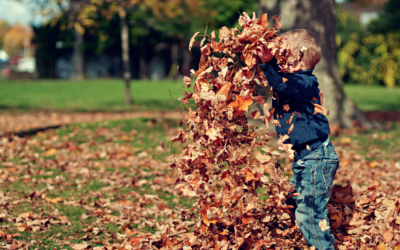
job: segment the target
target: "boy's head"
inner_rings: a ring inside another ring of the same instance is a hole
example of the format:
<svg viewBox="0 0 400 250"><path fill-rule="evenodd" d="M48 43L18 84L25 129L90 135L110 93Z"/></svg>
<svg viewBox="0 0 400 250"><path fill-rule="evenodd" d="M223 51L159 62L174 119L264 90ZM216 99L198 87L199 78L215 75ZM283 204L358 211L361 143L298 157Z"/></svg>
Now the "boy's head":
<svg viewBox="0 0 400 250"><path fill-rule="evenodd" d="M280 36L288 39L288 41L295 49L294 53L298 53L302 47L308 48L305 51L301 61L302 66L302 70L313 69L320 60L322 55L320 46L317 40L312 33L304 29L296 29L281 34Z"/></svg>

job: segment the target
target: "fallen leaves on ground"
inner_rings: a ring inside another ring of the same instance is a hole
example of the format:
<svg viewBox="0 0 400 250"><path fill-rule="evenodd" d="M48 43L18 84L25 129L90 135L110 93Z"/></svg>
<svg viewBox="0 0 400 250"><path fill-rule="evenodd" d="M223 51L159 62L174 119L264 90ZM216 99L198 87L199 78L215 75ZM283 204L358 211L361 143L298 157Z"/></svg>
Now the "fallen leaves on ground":
<svg viewBox="0 0 400 250"><path fill-rule="evenodd" d="M52 112L43 111L37 112L12 112L2 111L0 114L0 135L30 130L77 123L90 122L95 122L109 120L120 120L138 118L161 118L178 119L182 116L176 112L160 112L156 111L130 112Z"/></svg>
<svg viewBox="0 0 400 250"><path fill-rule="evenodd" d="M192 220L183 221L179 211L192 205L189 200L178 198L178 191L173 187L175 178L167 163L154 158L165 154L165 150L157 150L157 146L140 148L132 146L153 138L153 145L159 145L160 137L154 137L158 130L140 136L136 130L125 131L120 127L106 127L101 123L89 129L84 126L41 132L35 136L22 138L18 137L2 138L0 146L0 184L2 188L0 192L0 249L8 249L19 244L24 247L33 248L66 245L73 249L128 249L133 246L138 246L141 240L150 237L160 237L168 230L173 233L187 231L196 223ZM169 137L177 131L176 122L161 120L156 125L150 120L141 125L149 128L156 126L163 131L163 137ZM46 154L50 149L52 154Z"/></svg>
<svg viewBox="0 0 400 250"><path fill-rule="evenodd" d="M240 29L223 27L219 33L220 42L212 39L201 48L201 57L198 71L192 72L193 92L186 92L181 100L182 105L193 99L197 105L196 110L190 109L183 122L187 127L172 141L179 141L185 144L182 154L171 157L171 167L177 171L176 188L180 190L182 195L193 199L197 202L190 210L182 211L182 217L195 218L196 212L200 214L192 234L184 232L178 234L168 231L160 237L152 237L141 240L140 249L160 248L210 249L315 249L308 247L294 221L290 206L286 205L286 198L294 191L284 173L284 168L272 152L268 141L272 135L262 130L258 133L249 128L247 118L244 114L253 101L257 85L268 86L265 76L258 66L258 60L253 56L261 46L268 46L284 73L297 66L301 53L297 55L290 50L286 40L276 35L281 26L276 15L274 28L265 28L265 15L259 22L254 13L252 19L244 12L239 19ZM348 185L344 187L335 186L328 206L332 231L325 220L320 223L321 230L329 230L336 236L338 249L368 249L378 245L377 249L391 249L400 244L399 227L397 223L400 206L400 200L397 196L380 191L375 187L361 189ZM290 135L281 135L278 145L280 150L285 150L289 159L293 160L292 145L283 143ZM316 103L314 115L319 114L328 115L327 109ZM268 125L270 118L267 108L260 118ZM268 197L265 201L257 192L259 188L263 188L263 195ZM253 151L260 148L263 152L254 157ZM217 58L214 53L222 53ZM337 180L346 180L347 176ZM291 118L287 123L292 124Z"/></svg>

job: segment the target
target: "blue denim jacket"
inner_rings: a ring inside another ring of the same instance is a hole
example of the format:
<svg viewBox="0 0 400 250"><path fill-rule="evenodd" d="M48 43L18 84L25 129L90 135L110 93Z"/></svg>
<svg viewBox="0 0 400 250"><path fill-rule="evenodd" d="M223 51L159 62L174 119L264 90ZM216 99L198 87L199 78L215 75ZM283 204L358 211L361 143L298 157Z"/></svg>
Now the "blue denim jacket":
<svg viewBox="0 0 400 250"><path fill-rule="evenodd" d="M278 138L287 134L290 127L294 124L293 130L290 134L288 139L283 143L289 143L293 145L293 149L296 151L295 160L301 159L322 144L327 138L330 132L329 124L327 118L323 115L319 113L314 115L315 108L314 104L321 104L319 85L316 77L312 74L313 70L308 70L286 74L281 72L276 60L276 58L265 64L260 64L260 67L263 71L269 83L273 88L274 94L272 105L275 109L274 114L274 118L280 122L276 126ZM283 77L286 79L284 83Z"/></svg>

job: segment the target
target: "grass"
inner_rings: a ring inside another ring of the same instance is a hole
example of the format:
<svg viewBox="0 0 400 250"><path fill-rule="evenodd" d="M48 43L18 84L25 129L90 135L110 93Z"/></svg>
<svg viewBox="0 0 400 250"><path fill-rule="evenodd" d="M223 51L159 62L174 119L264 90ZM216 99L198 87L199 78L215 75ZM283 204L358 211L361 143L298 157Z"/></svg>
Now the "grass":
<svg viewBox="0 0 400 250"><path fill-rule="evenodd" d="M0 229L10 234L21 234L13 238L19 241L32 242L32 247L42 249L72 249L72 244L89 242L83 238L90 233L83 231L91 226L102 228L99 235L90 234L95 240L91 247L100 246L103 240L114 242L115 235L124 233L122 227L123 221L117 223L103 219L102 215L96 215L97 208L105 211L116 218L126 211L114 210L113 206L102 208L105 199L114 204L124 199L138 205L142 195L157 195L161 202L154 204L142 204L141 207L150 209L163 203L173 209L190 208L194 201L179 196L170 189L156 189L156 179L165 176L173 176L173 172L170 168L156 169L159 164L166 161L167 153L157 148L160 141L164 141L167 147L170 139L179 132L175 120L130 119L130 120L76 124L42 132L30 138L28 142L21 142L24 146L25 156L16 153L0 157L5 162L13 162L16 166L12 168L0 165L0 170L15 171L14 181L5 180L2 191L19 202L10 201L11 207L7 208L9 222L0 222ZM366 131L334 138L334 144L343 141L352 141L358 154L370 161L377 160L368 154L373 147L387 153L381 157L388 158L400 150L400 124L391 124L391 130ZM50 225L48 229L37 232L17 232L14 221L18 214L32 212L45 218L49 216L58 219L60 215L66 217L72 224ZM130 157L122 154L128 150L136 155L147 152L149 161L145 160L135 165L134 161L124 165ZM55 204L48 202L46 198L55 199L60 196L64 201L81 200L83 204L73 206L63 202ZM140 227L135 221L130 224L131 230L135 228L142 232L155 233L156 227ZM39 197L32 200L26 199L33 191L38 192L52 186L46 193L46 197ZM131 186L129 182L123 182L124 178L143 180L150 182L140 186ZM182 144L171 144L170 153L174 154L182 151ZM51 147L57 148L57 154L50 157L44 154ZM142 217L131 211L134 221L153 217ZM24 176L26 176L37 181L24 182ZM10 144L10 149L18 149L21 145ZM155 160L161 160L154 166L148 165ZM106 156L100 156L104 149L108 152ZM168 217L158 217L159 223ZM259 190L262 199L268 198ZM75 169L75 163L84 164ZM0 247L5 241L0 238ZM81 219L86 213L88 218ZM70 245L63 245L66 241ZM85 158L82 162L79 157ZM35 153L39 158L34 158Z"/></svg>
<svg viewBox="0 0 400 250"><path fill-rule="evenodd" d="M131 82L131 94L133 101L133 105L128 105L124 104L125 92L123 80L111 80L87 80L79 82L64 80L45 80L23 81L0 81L0 109L7 109L30 110L34 109L57 110L80 111L118 111L141 110L170 110L177 109L179 103L177 100L181 95L180 86L180 82L168 81L167 80L154 82L150 81L141 81L135 80Z"/></svg>
<svg viewBox="0 0 400 250"><path fill-rule="evenodd" d="M377 150L380 151L378 155L380 159L391 160L389 159L399 160L400 144L400 123L390 123L386 125L387 129L377 130L373 130L361 131L357 133L350 135L341 134L340 136L332 138L334 144L337 142L341 143L346 142L353 143L357 146L353 149L355 149L356 153L361 155L367 160L374 161L378 158L376 154L372 154L370 153Z"/></svg>
<svg viewBox="0 0 400 250"><path fill-rule="evenodd" d="M164 190L165 183L158 189L153 188L157 185L156 179L173 176L169 167L158 167L170 153L175 154L182 150L182 146L178 144L173 144L169 147L168 141L178 133L179 128L175 120L132 119L131 120L99 122L68 125L58 129L51 129L40 133L30 139L31 145L23 149L25 156L11 155L0 153L0 173L9 173L14 177L4 181L1 191L20 201L7 208L6 215L11 220L0 222L0 229L8 234L20 234L13 237L19 242L30 242L32 248L47 249L72 249L73 244L87 242L84 238L88 234L96 240L91 247L103 245L103 239L111 243L115 242L115 235L124 233L122 226L126 221L114 222L101 219L103 215L112 215L117 221L122 213L129 212L135 214L134 210L102 207L105 199L117 205L120 200L131 201L137 208L142 195L157 195L162 202L154 204L148 200L143 206L150 209L163 203L172 209L191 208L192 200L177 197L170 179L168 188ZM65 216L71 223L58 225L49 224L45 230L21 232L11 218L17 218L23 213L32 212L36 217L57 219L61 216ZM70 205L63 202L51 203L48 199L60 198L64 201L81 200L83 205ZM91 226L99 227L102 231L97 236L84 231ZM140 186L131 186L132 177L149 182ZM41 189L45 191L46 197L36 197L32 200L27 197L34 192L39 193ZM44 155L47 150L46 145L57 149L58 154L50 156ZM139 231L154 233L157 229L153 227L144 227ZM160 148L160 141L164 141L169 153ZM75 170L69 168L70 164L84 164ZM0 248L4 247L9 241L0 238ZM144 152L148 155L132 159L132 153L138 155ZM4 166L2 162L15 163L15 168ZM30 163L25 160L36 153L38 159L30 158ZM147 216L133 215L136 221ZM106 151L108 155L102 156L97 155L102 151ZM14 150L12 142L5 147ZM138 228L138 224L131 223L131 228ZM129 181L124 183L121 179L128 177ZM96 216L97 209L103 212ZM81 219L86 213L88 218ZM160 221L167 219L159 216ZM80 174L82 168L87 169ZM23 181L25 177L31 181ZM0 214L4 211L0 208Z"/></svg>
<svg viewBox="0 0 400 250"><path fill-rule="evenodd" d="M345 91L348 96L356 103L361 110L366 111L400 111L400 88L389 88L381 86L375 86L353 85L345 85Z"/></svg>
<svg viewBox="0 0 400 250"><path fill-rule="evenodd" d="M176 82L167 80L159 81L133 80L131 83L131 93L133 101L133 105L125 105L124 100L125 94L123 80L109 79L107 80L86 80L79 82L67 80L0 81L0 111L8 109L21 110L44 110L87 111L127 111L150 110L176 110L179 105L178 98L182 95L180 88L183 84L179 81ZM400 110L400 88L389 89L385 87L379 86L346 85L345 90L348 95L362 110L371 111Z"/></svg>

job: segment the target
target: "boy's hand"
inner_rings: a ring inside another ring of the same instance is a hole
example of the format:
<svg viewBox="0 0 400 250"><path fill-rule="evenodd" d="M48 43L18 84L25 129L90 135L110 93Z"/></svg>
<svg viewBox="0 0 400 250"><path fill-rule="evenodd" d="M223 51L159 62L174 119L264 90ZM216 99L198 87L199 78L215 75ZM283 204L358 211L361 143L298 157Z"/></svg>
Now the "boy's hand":
<svg viewBox="0 0 400 250"><path fill-rule="evenodd" d="M274 56L273 55L270 50L271 49L269 49L265 46L263 47L259 50L258 49L257 54L263 64L264 64L268 62L273 59Z"/></svg>
<svg viewBox="0 0 400 250"><path fill-rule="evenodd" d="M258 55L260 59L263 64L268 62L274 58L272 57L274 57L269 48L265 45L258 51L257 50L257 55ZM274 44L278 42L278 37L274 37L271 43Z"/></svg>

